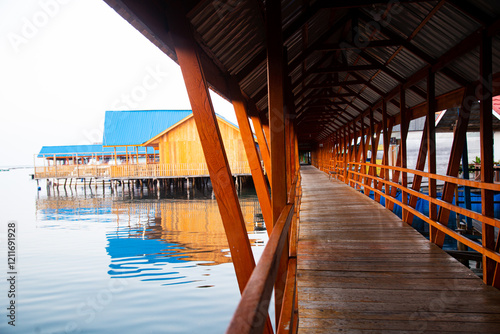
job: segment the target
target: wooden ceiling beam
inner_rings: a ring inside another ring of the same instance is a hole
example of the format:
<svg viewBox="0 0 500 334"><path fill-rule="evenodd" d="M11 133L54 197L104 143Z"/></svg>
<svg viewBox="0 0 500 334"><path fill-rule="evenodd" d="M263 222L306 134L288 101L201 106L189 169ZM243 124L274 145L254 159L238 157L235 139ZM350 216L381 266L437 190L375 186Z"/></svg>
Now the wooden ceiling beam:
<svg viewBox="0 0 500 334"><path fill-rule="evenodd" d="M320 45L317 49L317 51L335 51L358 50L362 50L372 48L392 47L401 45L397 41L391 40L374 40L372 41L365 41L367 42L361 41L353 44L348 42L334 43L329 43Z"/></svg>
<svg viewBox="0 0 500 334"><path fill-rule="evenodd" d="M348 13L336 22L324 33L313 43L310 45L302 52L291 61L288 67L288 73L292 72L296 68L309 56L314 52L317 51L320 46L347 24L348 21L352 19L352 13Z"/></svg>
<svg viewBox="0 0 500 334"><path fill-rule="evenodd" d="M316 95L310 96L304 99L305 100L318 99L322 100L323 99L330 99L344 97L352 97L357 95L354 93L350 92L348 93L333 93L330 95L326 94Z"/></svg>
<svg viewBox="0 0 500 334"><path fill-rule="evenodd" d="M362 80L347 80L349 81L335 82L329 82L314 84L309 84L305 86L305 89L326 88L341 87L343 87L351 85L361 85L366 83L368 81Z"/></svg>
<svg viewBox="0 0 500 334"><path fill-rule="evenodd" d="M307 23L321 8L321 7L316 4L309 7L293 22L283 31L283 41L285 42ZM262 50L241 70L235 75L238 82L240 82L251 73L259 66L260 66L266 61L267 57L266 50Z"/></svg>
<svg viewBox="0 0 500 334"><path fill-rule="evenodd" d="M489 15L489 14L484 12L480 9L472 4L470 1L458 0L448 0L449 3L466 15L472 18L477 22L481 24L483 27L493 25L494 21Z"/></svg>
<svg viewBox="0 0 500 334"><path fill-rule="evenodd" d="M370 65L347 65L331 66L324 68L318 68L311 72L311 74L324 74L329 73L350 72L362 71L373 70L381 70L381 65L372 64Z"/></svg>
<svg viewBox="0 0 500 334"><path fill-rule="evenodd" d="M388 1L376 0L337 0L333 1L329 0L317 0L317 4L323 8L333 8L331 9L340 8L352 8L369 7L375 5L388 5ZM430 0L398 0L397 3L408 3L429 2L433 2Z"/></svg>
<svg viewBox="0 0 500 334"><path fill-rule="evenodd" d="M432 57L422 50L409 42L418 34L418 33L439 9L443 6L446 0L441 0L431 11L416 29L415 28L411 35L406 39L401 38L400 35L394 32L390 28L380 25L380 32L385 35L391 40L394 40L399 42L401 46L395 53L386 63L386 65L395 58L397 54L401 51L401 48L405 48L428 64L434 64L436 61L436 59ZM443 75L444 74L457 83L463 86L468 85L469 82L455 72L449 69L445 70L447 71L443 71ZM364 13L360 13L360 16L365 20L371 20L371 17ZM422 91L419 95L424 98L423 92Z"/></svg>

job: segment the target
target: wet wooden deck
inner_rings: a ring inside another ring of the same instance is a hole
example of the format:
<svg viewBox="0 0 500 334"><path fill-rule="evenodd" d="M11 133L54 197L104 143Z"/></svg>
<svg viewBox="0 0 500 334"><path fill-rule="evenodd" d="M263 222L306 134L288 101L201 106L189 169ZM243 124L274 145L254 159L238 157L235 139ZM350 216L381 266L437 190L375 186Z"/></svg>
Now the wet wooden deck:
<svg viewBox="0 0 500 334"><path fill-rule="evenodd" d="M428 241L387 209L341 182L328 180L328 176L313 167L302 166L302 196L298 257L299 333L332 333L336 332L359 333L435 332L500 333L500 291L486 285L467 268Z"/></svg>

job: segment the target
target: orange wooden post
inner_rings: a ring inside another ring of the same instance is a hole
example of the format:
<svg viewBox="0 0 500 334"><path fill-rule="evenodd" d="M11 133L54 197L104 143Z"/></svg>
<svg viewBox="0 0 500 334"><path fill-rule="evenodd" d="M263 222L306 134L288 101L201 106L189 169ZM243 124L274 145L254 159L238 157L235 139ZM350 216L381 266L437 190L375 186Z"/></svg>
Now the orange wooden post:
<svg viewBox="0 0 500 334"><path fill-rule="evenodd" d="M423 130L422 135L420 147L415 169L423 172L425 166L428 146L427 145L427 122L426 122ZM412 183L412 190L419 191L421 186L422 176L418 175L414 175ZM418 199L418 197L412 194L409 199L409 206L415 209ZM404 221L411 225L413 221L414 214L408 211L407 216Z"/></svg>
<svg viewBox="0 0 500 334"><path fill-rule="evenodd" d="M186 86L207 165L217 202L228 240L229 246L237 277L240 291L243 291L254 268L255 264L236 191L220 132L210 97L206 80L201 65L200 55L191 32L191 25L179 7L180 3L168 2L169 8L167 12L168 22L176 53Z"/></svg>
<svg viewBox="0 0 500 334"><path fill-rule="evenodd" d="M366 155L365 134L365 128L364 119L362 115L360 120L361 142L361 150L360 150L362 155L358 160L359 162L366 163ZM359 170L361 174L365 174L366 172L366 166L362 165L363 166L360 166ZM362 184L365 179L361 176L359 176L358 179Z"/></svg>
<svg viewBox="0 0 500 334"><path fill-rule="evenodd" d="M466 139L468 125L471 112L471 98L475 92L469 86L465 91L458 117L457 125L454 130L454 137L449 159L447 170L447 176L458 177L460 164ZM449 182L445 182L442 193L441 200L451 203L455 194L456 184ZM438 214L438 221L442 224L447 226L451 210L440 207ZM445 233L438 231L435 234L434 243L441 247L444 245Z"/></svg>
<svg viewBox="0 0 500 334"><path fill-rule="evenodd" d="M435 123L436 102L435 99L435 74L430 70L427 79L427 98L428 112L426 120L427 130L427 136L428 172L432 174L436 174L436 146ZM429 177L429 196L436 199L436 180ZM437 220L437 205L429 202L429 218L435 221ZM431 226L429 227L430 235L430 240L434 240L437 229Z"/></svg>
<svg viewBox="0 0 500 334"><path fill-rule="evenodd" d="M480 123L481 169L481 182L493 183L493 166L494 162L493 159L492 96L493 87L492 82L492 38L488 36L487 32L483 32L481 37L480 52L480 83L482 96L480 96ZM499 267L497 263L483 254L483 280L487 285L495 284L500 287L499 271ZM494 194L492 190L481 189L481 201L482 215L488 217L494 217ZM495 249L494 230L493 226L482 222L482 246L490 250Z"/></svg>
<svg viewBox="0 0 500 334"><path fill-rule="evenodd" d="M387 103L384 99L382 102L382 112L384 128L383 131L383 160L382 165L389 165L389 148L390 134L391 130L389 128L387 121L388 121L387 112ZM381 176L384 180L389 181L389 169L383 168L381 171ZM389 186L386 183L384 186L384 194L389 196L390 192ZM386 195L385 202L385 207L388 208L389 206L389 201Z"/></svg>
<svg viewBox="0 0 500 334"><path fill-rule="evenodd" d="M266 140L268 144L269 151L271 150L271 146L270 141L271 140L270 129L269 124L262 124L262 126L265 136ZM270 153L269 154L270 156Z"/></svg>
<svg viewBox="0 0 500 334"><path fill-rule="evenodd" d="M349 137L347 126L344 126L344 181L347 185L348 183L348 171L350 144L349 146L350 135Z"/></svg>
<svg viewBox="0 0 500 334"><path fill-rule="evenodd" d="M371 148L371 164L376 164L376 158L378 147L378 140L376 140L376 136L378 137L375 130L375 126L374 119L373 110L374 109L370 108L369 113L370 128ZM369 170L369 174L373 176L375 176L377 172L375 167L370 167ZM373 188L376 188L377 184L377 181L373 180ZM370 186L372 183L372 179L370 178L369 177L368 185ZM370 191L367 192L366 195L369 195Z"/></svg>
<svg viewBox="0 0 500 334"><path fill-rule="evenodd" d="M407 116L406 101L406 93L403 85L400 90L400 102L401 124L401 142L400 146L401 156L400 166L403 168L407 168L407 142L409 123L409 117ZM401 200L403 204L402 209L402 217L404 222L407 210L403 206L407 204L407 192L405 191L407 187L407 173L403 171L402 176L402 184L403 188L402 195L402 200Z"/></svg>
<svg viewBox="0 0 500 334"><path fill-rule="evenodd" d="M251 171L257 194L266 226L268 235L271 234L273 225L272 218L271 200L264 174L262 168L252 132L248 118L247 110L243 96L237 82L233 81L230 84L231 98L239 126L242 139Z"/></svg>
<svg viewBox="0 0 500 334"><path fill-rule="evenodd" d="M357 133L357 129L355 125L354 121L350 124L352 124L353 138L353 147L352 158L353 164L352 168L353 172L356 172L357 172L358 168L357 164L355 163L359 162L360 154L361 150L357 147L358 136ZM357 180L357 176L353 173L352 180L353 180L352 185L355 189L357 184L353 181Z"/></svg>
<svg viewBox="0 0 500 334"><path fill-rule="evenodd" d="M271 19L266 20L266 31L268 90L268 99L270 142L271 172L272 176L271 188L273 213L273 224L275 224L286 204L287 199L286 178L286 173L285 124L284 101L284 77L283 50L281 12L281 1L269 1L265 3L266 9L266 17ZM281 297L284 290L283 272L280 265L277 276L275 288L275 301L276 323L279 323L279 315L281 311L282 302Z"/></svg>
<svg viewBox="0 0 500 334"><path fill-rule="evenodd" d="M261 120L259 116L251 116L251 118L259 146L260 151L269 182L271 183L271 179L272 177L270 173L271 171L271 165L269 149L268 144L266 140Z"/></svg>

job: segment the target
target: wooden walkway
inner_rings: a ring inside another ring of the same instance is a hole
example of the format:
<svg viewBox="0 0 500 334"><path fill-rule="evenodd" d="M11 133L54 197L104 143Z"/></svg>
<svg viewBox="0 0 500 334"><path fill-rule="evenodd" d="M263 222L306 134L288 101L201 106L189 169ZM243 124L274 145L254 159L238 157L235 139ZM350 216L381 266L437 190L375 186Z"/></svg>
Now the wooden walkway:
<svg viewBox="0 0 500 334"><path fill-rule="evenodd" d="M414 333L431 332L500 333L500 291L487 286L468 269L431 243L387 209L341 182L328 180L328 176L313 167L303 167L301 172L303 193L300 215L300 226L298 256L299 333L332 333L336 332L357 333Z"/></svg>

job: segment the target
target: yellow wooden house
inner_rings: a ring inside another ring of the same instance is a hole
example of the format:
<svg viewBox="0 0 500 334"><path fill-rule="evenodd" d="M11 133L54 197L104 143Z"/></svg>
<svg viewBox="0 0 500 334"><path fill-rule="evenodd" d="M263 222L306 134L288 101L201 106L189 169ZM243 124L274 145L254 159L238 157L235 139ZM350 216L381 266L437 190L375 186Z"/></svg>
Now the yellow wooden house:
<svg viewBox="0 0 500 334"><path fill-rule="evenodd" d="M204 156L196 125L192 112L191 114L166 129L143 144L143 146L154 147L159 153L159 163L163 165L181 165L190 166L196 169L206 165ZM217 119L229 163L233 174L249 174L250 172L239 128L235 125L218 114Z"/></svg>

